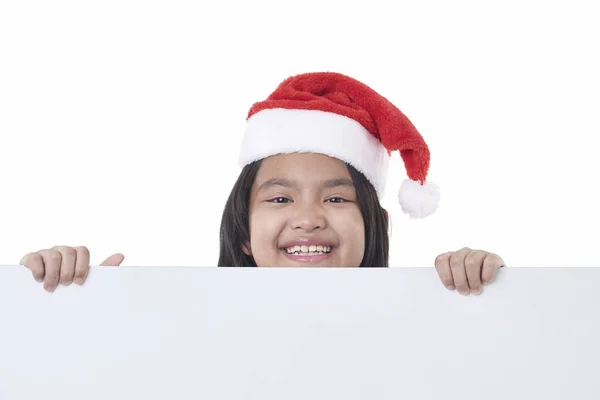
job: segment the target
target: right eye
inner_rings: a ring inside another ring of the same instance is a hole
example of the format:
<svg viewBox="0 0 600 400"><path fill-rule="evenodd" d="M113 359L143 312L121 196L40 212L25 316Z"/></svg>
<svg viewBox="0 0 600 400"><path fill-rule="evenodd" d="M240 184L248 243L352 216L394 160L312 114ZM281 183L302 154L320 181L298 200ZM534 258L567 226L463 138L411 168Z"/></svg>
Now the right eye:
<svg viewBox="0 0 600 400"><path fill-rule="evenodd" d="M267 201L274 203L285 203L290 202L290 200L284 197L278 197Z"/></svg>

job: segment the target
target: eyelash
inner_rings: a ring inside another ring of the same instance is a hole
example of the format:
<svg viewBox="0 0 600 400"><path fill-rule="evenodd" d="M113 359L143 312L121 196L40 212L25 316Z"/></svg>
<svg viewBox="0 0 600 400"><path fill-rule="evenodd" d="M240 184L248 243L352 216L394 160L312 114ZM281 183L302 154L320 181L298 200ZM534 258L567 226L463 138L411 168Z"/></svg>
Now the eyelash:
<svg viewBox="0 0 600 400"><path fill-rule="evenodd" d="M284 197L278 197L267 201L269 202L279 204L284 204L289 202L289 199ZM333 197L326 200L326 201L335 199L338 200L342 200L340 201L335 201L331 203L336 203L336 204L348 202L347 200L340 197ZM287 200L283 202L281 202L277 201L280 200Z"/></svg>
<svg viewBox="0 0 600 400"><path fill-rule="evenodd" d="M290 200L284 197L278 197L270 200L268 200L268 202L280 204L286 202L280 202L276 200Z"/></svg>

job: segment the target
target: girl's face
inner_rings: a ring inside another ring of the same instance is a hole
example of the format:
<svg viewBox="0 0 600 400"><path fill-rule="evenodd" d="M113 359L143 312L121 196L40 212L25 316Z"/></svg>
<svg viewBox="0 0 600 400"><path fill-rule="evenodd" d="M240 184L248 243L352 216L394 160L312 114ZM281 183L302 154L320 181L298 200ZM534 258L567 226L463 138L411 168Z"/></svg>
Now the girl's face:
<svg viewBox="0 0 600 400"><path fill-rule="evenodd" d="M342 161L324 155L303 153L279 155L263 159L251 191L249 222L250 226L250 243L244 244L244 253L252 255L258 267L359 267L363 258L365 242L364 222L357 202L356 193L350 174Z"/></svg>

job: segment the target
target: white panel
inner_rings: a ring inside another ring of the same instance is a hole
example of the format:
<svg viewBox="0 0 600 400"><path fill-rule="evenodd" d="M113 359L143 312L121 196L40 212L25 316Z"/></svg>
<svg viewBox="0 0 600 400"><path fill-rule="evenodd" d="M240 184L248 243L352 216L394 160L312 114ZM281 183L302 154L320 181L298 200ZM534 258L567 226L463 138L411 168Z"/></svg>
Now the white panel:
<svg viewBox="0 0 600 400"><path fill-rule="evenodd" d="M99 399L327 400L540 399L600 399L600 315L600 268L515 268L502 270L497 280L479 296L461 296L442 287L433 269L415 268L367 269L145 268L93 268L85 286L60 287L52 294L46 293L24 267L0 266L0 400L56 398L62 400Z"/></svg>

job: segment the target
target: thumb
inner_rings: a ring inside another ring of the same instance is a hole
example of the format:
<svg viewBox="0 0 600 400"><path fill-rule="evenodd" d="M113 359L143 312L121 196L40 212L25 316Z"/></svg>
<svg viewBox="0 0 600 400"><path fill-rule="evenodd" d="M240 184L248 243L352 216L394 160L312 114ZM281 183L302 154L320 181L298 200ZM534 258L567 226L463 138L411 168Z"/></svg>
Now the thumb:
<svg viewBox="0 0 600 400"><path fill-rule="evenodd" d="M118 253L112 255L105 260L99 265L101 266L119 266L123 261L125 257L122 254Z"/></svg>

